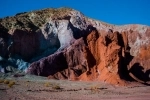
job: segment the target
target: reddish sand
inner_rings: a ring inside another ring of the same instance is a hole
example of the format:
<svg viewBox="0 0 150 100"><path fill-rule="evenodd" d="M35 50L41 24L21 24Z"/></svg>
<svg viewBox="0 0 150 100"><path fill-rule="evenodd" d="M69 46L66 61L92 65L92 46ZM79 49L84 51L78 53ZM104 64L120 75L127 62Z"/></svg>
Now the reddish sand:
<svg viewBox="0 0 150 100"><path fill-rule="evenodd" d="M134 82L128 84L130 85L121 87L122 86L111 85L106 83L100 82L88 82L78 81L58 80L49 80L46 78L34 76L30 76L26 75L27 76L17 78L11 77L5 77L9 80L13 80L17 84L13 85L10 89L7 84L1 83L0 84L0 100L149 100L150 96L150 87ZM59 88L57 89L56 86L61 88Z"/></svg>

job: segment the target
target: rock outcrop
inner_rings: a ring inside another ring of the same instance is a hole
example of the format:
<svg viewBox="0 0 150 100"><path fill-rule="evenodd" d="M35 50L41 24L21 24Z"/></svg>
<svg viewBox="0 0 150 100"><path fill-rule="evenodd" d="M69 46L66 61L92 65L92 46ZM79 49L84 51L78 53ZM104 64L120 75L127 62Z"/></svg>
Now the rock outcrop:
<svg viewBox="0 0 150 100"><path fill-rule="evenodd" d="M98 80L108 82L108 83L124 85L126 81L130 81L135 80L144 83L150 81L150 69L149 65L150 59L150 27L142 25L130 25L118 26L109 24L91 19L86 17L81 13L72 9L62 8L60 9L47 9L39 11L32 12L20 14L14 17L10 17L6 18L0 20L0 69L3 69L7 72L6 66L10 66L15 67L26 72L26 73L31 74L43 76L50 78L58 79L81 80L91 81L92 80Z"/></svg>

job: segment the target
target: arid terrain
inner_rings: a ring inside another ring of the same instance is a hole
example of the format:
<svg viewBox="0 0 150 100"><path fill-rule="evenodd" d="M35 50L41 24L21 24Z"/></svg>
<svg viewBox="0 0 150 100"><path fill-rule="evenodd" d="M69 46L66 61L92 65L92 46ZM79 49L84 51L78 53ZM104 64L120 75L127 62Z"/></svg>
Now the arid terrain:
<svg viewBox="0 0 150 100"><path fill-rule="evenodd" d="M128 85L126 86L122 86L112 85L107 83L96 81L76 81L62 80L58 80L48 79L45 77L27 75L20 77L15 77L11 75L10 74L8 78L8 75L5 80L13 81L16 83L11 87L9 87L9 85L4 83L0 83L0 100L149 100L150 96L150 87L146 85L140 84L136 82L128 82Z"/></svg>
<svg viewBox="0 0 150 100"><path fill-rule="evenodd" d="M149 100L150 94L150 56L150 26L136 24L124 25L119 26L110 24L87 17L79 11L69 8L60 8L56 9L50 8L16 14L15 16L2 18L0 20L0 100L108 100L106 99L115 100Z"/></svg>

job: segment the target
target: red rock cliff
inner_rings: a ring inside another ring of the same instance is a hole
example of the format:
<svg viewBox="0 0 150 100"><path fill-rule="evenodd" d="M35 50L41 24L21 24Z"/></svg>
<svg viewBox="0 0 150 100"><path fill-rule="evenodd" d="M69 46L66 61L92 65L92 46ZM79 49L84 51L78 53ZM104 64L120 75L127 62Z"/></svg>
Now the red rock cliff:
<svg viewBox="0 0 150 100"><path fill-rule="evenodd" d="M118 26L109 24L99 21L94 20L86 17L80 12L72 9L62 8L60 9L44 9L44 10L19 14L13 17L8 17L0 20L0 70L1 68L7 69L6 66L12 66L27 72L29 74L33 74L58 79L81 80L94 81L92 80L104 81L109 83L116 84L124 85L128 81L136 80L142 83L145 83L150 81L150 41L150 27L142 25L128 25Z"/></svg>

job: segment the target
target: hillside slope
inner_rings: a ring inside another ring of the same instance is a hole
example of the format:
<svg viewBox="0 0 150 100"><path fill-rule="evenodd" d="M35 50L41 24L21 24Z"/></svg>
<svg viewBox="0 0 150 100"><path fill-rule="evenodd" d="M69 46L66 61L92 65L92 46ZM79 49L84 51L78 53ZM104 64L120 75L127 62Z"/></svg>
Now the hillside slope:
<svg viewBox="0 0 150 100"><path fill-rule="evenodd" d="M80 12L69 8L60 8L58 9L47 9L25 13L19 13L12 17L7 17L0 20L0 68L2 72L11 72L16 71L12 68L16 68L23 71L29 74L44 76L51 78L59 79L80 80L99 80L114 84L124 84L128 81L135 80L144 83L150 81L150 66L149 68L150 60L150 27L142 25L125 25L121 26L113 25L92 19L85 16Z"/></svg>

